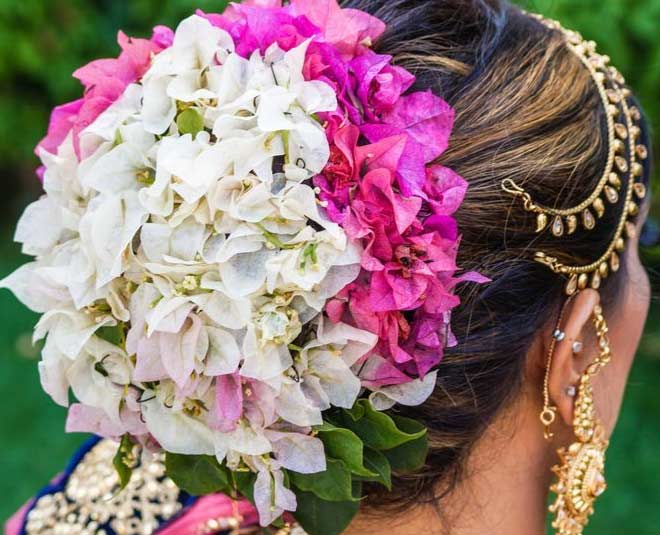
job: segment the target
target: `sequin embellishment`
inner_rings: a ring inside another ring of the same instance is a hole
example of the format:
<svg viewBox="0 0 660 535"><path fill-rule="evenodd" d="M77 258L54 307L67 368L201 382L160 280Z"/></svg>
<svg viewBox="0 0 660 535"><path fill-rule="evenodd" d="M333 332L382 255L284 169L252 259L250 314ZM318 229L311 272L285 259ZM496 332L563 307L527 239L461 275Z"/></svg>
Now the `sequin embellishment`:
<svg viewBox="0 0 660 535"><path fill-rule="evenodd" d="M182 507L179 498L180 491L166 475L161 456L156 456L149 462L144 462L134 470L133 477L127 488L120 492L118 478L111 462L117 446L112 441L101 441L88 452L72 473L62 491L39 498L27 517L25 531L26 535L142 535L151 535L166 521L178 513Z"/></svg>

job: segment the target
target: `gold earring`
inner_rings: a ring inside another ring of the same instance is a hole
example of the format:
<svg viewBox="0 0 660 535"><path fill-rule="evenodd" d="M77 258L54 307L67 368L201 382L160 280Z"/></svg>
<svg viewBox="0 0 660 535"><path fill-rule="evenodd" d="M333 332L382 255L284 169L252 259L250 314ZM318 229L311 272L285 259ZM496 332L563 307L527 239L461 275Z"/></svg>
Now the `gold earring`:
<svg viewBox="0 0 660 535"><path fill-rule="evenodd" d="M604 474L605 453L609 444L603 427L596 414L593 398L592 378L611 360L611 350L607 335L608 329L600 306L596 306L593 313L593 322L596 329L600 351L598 356L587 368L581 378L577 390L574 412L573 427L577 441L567 448L558 449L560 463L552 468L558 479L549 489L557 495L549 510L555 515L552 525L558 535L582 535L584 529L594 511L594 502L606 489ZM553 419L557 408L553 408Z"/></svg>

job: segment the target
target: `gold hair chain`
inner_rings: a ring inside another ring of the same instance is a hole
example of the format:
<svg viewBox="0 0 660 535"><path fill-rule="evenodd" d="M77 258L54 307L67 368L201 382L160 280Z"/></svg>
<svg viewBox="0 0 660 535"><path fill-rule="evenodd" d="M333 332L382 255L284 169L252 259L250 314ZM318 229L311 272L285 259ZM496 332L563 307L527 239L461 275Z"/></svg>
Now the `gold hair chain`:
<svg viewBox="0 0 660 535"><path fill-rule="evenodd" d="M603 279L620 268L620 254L625 248L625 237L633 238L637 232L632 218L638 214L639 207L634 197L640 202L646 195L646 186L638 180L644 175L644 166L638 162L648 157L648 148L638 142L642 132L638 124L641 119L641 112L637 107L628 103L631 94L622 75L615 67L609 66L610 57L596 53L596 44L592 41L585 41L579 33L564 29L560 24L536 15L532 15L549 27L560 31L566 36L567 46L582 62L589 71L597 87L606 113L608 129L608 156L602 176L593 192L584 200L575 206L561 209L535 203L531 194L511 179L506 179L501 183L504 191L521 199L525 210L536 214L536 233L548 230L557 238L576 233L580 222L586 230L593 230L609 205L616 205L622 201L621 215L611 243L599 258L587 265L570 265L541 251L536 252L535 259L551 268L554 272L567 277L566 292L570 296L587 287L598 289Z"/></svg>

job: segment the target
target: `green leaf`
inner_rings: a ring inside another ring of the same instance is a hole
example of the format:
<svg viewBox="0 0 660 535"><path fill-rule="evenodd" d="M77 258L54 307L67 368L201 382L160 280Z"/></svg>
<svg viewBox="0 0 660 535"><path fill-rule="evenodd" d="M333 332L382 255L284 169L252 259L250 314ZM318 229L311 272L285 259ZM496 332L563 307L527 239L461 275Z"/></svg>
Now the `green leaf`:
<svg viewBox="0 0 660 535"><path fill-rule="evenodd" d="M108 326L100 328L96 332L96 336L114 345L121 347L124 341L124 337L123 326L119 324L115 326Z"/></svg>
<svg viewBox="0 0 660 535"><path fill-rule="evenodd" d="M236 471L231 473L234 483L235 488L242 496L253 504L254 504L254 485L256 480L256 476L253 472L247 471Z"/></svg>
<svg viewBox="0 0 660 535"><path fill-rule="evenodd" d="M391 476L391 466L386 456L382 453L376 450L367 447L364 452L364 463L366 468L375 474L375 477L366 477L365 480L378 482L385 486L390 491L392 487Z"/></svg>
<svg viewBox="0 0 660 535"><path fill-rule="evenodd" d="M120 490L123 490L129 483L137 461L136 456L134 453L136 446L132 441L129 435L125 433L120 442L119 447L113 459L113 465L118 475L120 483Z"/></svg>
<svg viewBox="0 0 660 535"><path fill-rule="evenodd" d="M339 535L344 531L358 511L360 505L360 501L350 501L332 502L323 500L313 493L296 490L297 504L297 509L294 516L303 529L311 535Z"/></svg>
<svg viewBox="0 0 660 535"><path fill-rule="evenodd" d="M399 416L393 416L393 419L399 429L411 434L423 433L419 438L405 443L395 448L383 452L387 458L393 470L404 472L410 472L418 470L424 466L428 452L428 441L426 429L421 423L411 419Z"/></svg>
<svg viewBox="0 0 660 535"><path fill-rule="evenodd" d="M348 429L340 428L325 422L322 426L315 428L324 445L327 456L331 458L342 460L351 472L361 476L370 477L378 475L365 468L363 457L363 443L357 435Z"/></svg>
<svg viewBox="0 0 660 535"><path fill-rule="evenodd" d="M399 446L404 443L416 440L425 435L426 429L411 433L399 429L392 418L386 414L375 410L369 400L363 399L358 401L356 405L361 405L364 411L363 416L355 421L353 414L348 417L343 418L344 425L358 435L367 446L377 450L388 450ZM352 409L351 413L355 413Z"/></svg>
<svg viewBox="0 0 660 535"><path fill-rule="evenodd" d="M327 469L323 472L311 474L301 474L294 472L290 472L291 481L294 486L303 491L311 492L323 500L340 502L341 501L350 501L354 499L352 492L352 480L350 471L342 461L334 459L327 459Z"/></svg>
<svg viewBox="0 0 660 535"><path fill-rule="evenodd" d="M188 108L181 112L177 117L176 121L179 132L181 135L190 134L194 137L204 129L204 120L201 114L196 110L192 108Z"/></svg>
<svg viewBox="0 0 660 535"><path fill-rule="evenodd" d="M167 453L165 461L166 473L180 489L194 496L202 496L218 492L231 493L231 488L228 470L219 464L215 457L202 455L182 455Z"/></svg>
<svg viewBox="0 0 660 535"><path fill-rule="evenodd" d="M365 413L365 408L361 401L362 400L358 400L350 410L344 410L343 413L349 416L353 421L357 421L363 417Z"/></svg>

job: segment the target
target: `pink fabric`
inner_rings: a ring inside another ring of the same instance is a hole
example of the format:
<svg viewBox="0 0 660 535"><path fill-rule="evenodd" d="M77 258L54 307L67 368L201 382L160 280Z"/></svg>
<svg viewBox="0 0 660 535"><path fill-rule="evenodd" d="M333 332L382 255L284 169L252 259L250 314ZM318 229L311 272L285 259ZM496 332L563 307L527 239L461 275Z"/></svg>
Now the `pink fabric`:
<svg viewBox="0 0 660 535"><path fill-rule="evenodd" d="M212 495L201 498L181 516L164 528L156 533L159 535L199 535L200 531L200 527L210 520L224 518L232 518L237 513L242 517L243 521L242 525L247 526L256 525L258 522L258 516L256 511L252 505L246 501L233 502L227 495ZM16 535L12 533L7 535Z"/></svg>
<svg viewBox="0 0 660 535"><path fill-rule="evenodd" d="M29 509L32 504L32 500L26 504L7 521L5 525L4 531L5 535L18 535L21 529L26 515Z"/></svg>
<svg viewBox="0 0 660 535"><path fill-rule="evenodd" d="M32 499L22 507L9 519L5 525L5 535L17 535L20 533L25 521L25 517L34 503L34 499ZM57 474L50 483L52 485L57 485L58 481L62 481L62 474Z"/></svg>
<svg viewBox="0 0 660 535"><path fill-rule="evenodd" d="M19 535L27 514L36 500L33 499L29 501L20 509L5 523L4 530L4 535ZM61 482L64 476L63 474L59 474L53 478L50 483L52 485L56 485Z"/></svg>

